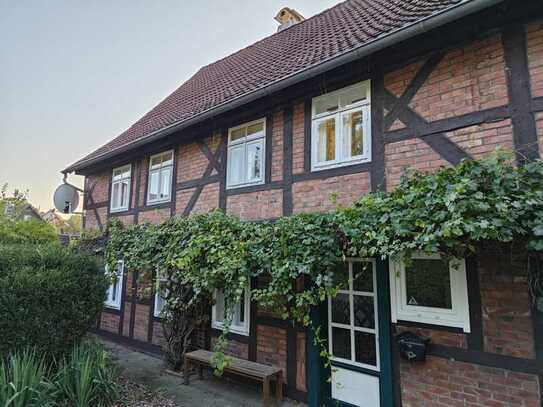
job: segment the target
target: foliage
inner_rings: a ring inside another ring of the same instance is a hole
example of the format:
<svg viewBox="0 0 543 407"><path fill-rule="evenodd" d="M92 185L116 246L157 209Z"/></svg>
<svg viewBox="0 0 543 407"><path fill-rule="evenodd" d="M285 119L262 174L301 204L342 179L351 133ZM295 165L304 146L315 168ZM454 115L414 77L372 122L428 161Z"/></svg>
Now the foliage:
<svg viewBox="0 0 543 407"><path fill-rule="evenodd" d="M311 307L320 303L329 295L334 296L338 288L331 278L336 264L348 256L365 258L388 257L402 258L408 262L413 251L432 253L440 252L446 256L466 256L477 251L481 243L488 240L503 242L522 241L528 251L543 251L543 161L536 161L520 168L513 165L511 157L500 152L482 161L464 161L455 167L443 168L432 174L408 173L392 193L373 193L362 197L350 207L323 214L297 214L277 221L258 223L245 222L217 211L185 218L174 218L160 225L137 225L125 227L119 222L110 223L107 261L113 267L118 258L124 258L128 270L151 271L156 267L165 272L172 285L181 284L192 288L192 296L189 300L172 295L166 300L165 315L168 324L168 309L188 309L204 299L212 298L215 290L224 290L226 302L226 327L232 316L232 309L252 277L265 277L270 283L265 287L251 290L252 299L280 313L284 319L295 319L319 333L319 327L312 326L309 314ZM228 329L224 329L217 348L216 367L220 371L228 361L222 354Z"/></svg>
<svg viewBox="0 0 543 407"><path fill-rule="evenodd" d="M10 355L6 362L0 363L0 405L7 407L27 407L68 406L80 407L111 406L118 396L118 391L116 383L117 375L117 370L102 347L92 341L85 341L73 348L72 352L58 364L48 361L36 351L27 349Z"/></svg>
<svg viewBox="0 0 543 407"><path fill-rule="evenodd" d="M58 372L53 378L53 398L61 405L80 407L109 406L118 398L118 391L116 383L117 370L113 365L106 351L94 342L86 341L79 346L75 346L70 354L64 359Z"/></svg>
<svg viewBox="0 0 543 407"><path fill-rule="evenodd" d="M6 361L0 360L0 405L7 407L41 407L50 405L48 398L50 398L52 385L47 381L45 364L43 358L40 358L35 351L26 350L15 354Z"/></svg>
<svg viewBox="0 0 543 407"><path fill-rule="evenodd" d="M35 347L36 351L54 357L62 355L83 337L92 325L102 308L108 283L102 270L91 255L75 252L55 246L31 246L14 245L0 247L0 330L2 337L0 344L0 355L5 355L29 347Z"/></svg>
<svg viewBox="0 0 543 407"><path fill-rule="evenodd" d="M58 237L53 227L45 222L35 219L8 219L4 217L0 217L0 244L59 244Z"/></svg>

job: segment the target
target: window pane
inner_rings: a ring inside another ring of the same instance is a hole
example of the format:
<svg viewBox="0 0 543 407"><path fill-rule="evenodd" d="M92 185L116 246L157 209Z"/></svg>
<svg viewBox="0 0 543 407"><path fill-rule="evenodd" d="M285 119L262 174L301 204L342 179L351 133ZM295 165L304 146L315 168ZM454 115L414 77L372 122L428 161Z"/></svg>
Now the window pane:
<svg viewBox="0 0 543 407"><path fill-rule="evenodd" d="M353 287L354 291L373 292L373 264L368 262L353 262Z"/></svg>
<svg viewBox="0 0 543 407"><path fill-rule="evenodd" d="M331 118L321 121L317 125L317 135L318 139L317 146L317 162L323 162L335 160L335 139L336 135L335 126L335 118Z"/></svg>
<svg viewBox="0 0 543 407"><path fill-rule="evenodd" d="M229 148L228 167L229 165L229 184L234 185L242 183L244 180L244 170L243 172L244 164L243 162L244 158L244 153L245 145L239 145L237 146Z"/></svg>
<svg viewBox="0 0 543 407"><path fill-rule="evenodd" d="M130 177L130 166L126 166L128 167L125 167L123 172L122 174L122 178L125 179Z"/></svg>
<svg viewBox="0 0 543 407"><path fill-rule="evenodd" d="M159 196L158 197L159 189L159 173L160 172L156 171L150 174L149 181L149 200L157 200Z"/></svg>
<svg viewBox="0 0 543 407"><path fill-rule="evenodd" d="M407 304L411 306L420 306L447 309L452 309L451 291L450 272L448 263L440 259L413 259L411 265L406 267L405 273L406 285L406 296Z"/></svg>
<svg viewBox="0 0 543 407"><path fill-rule="evenodd" d="M355 358L356 362L363 363L371 365L376 366L376 346L375 335L373 334L363 332L355 331Z"/></svg>
<svg viewBox="0 0 543 407"><path fill-rule="evenodd" d="M151 169L153 169L160 168L162 160L162 157L159 155L151 158Z"/></svg>
<svg viewBox="0 0 543 407"><path fill-rule="evenodd" d="M112 208L114 208L114 209L119 207L120 193L120 182L119 184L118 182L113 184L112 201Z"/></svg>
<svg viewBox="0 0 543 407"><path fill-rule="evenodd" d="M359 102L366 99L366 85L363 84L347 89L340 94L340 103L341 107L345 107L352 104Z"/></svg>
<svg viewBox="0 0 543 407"><path fill-rule="evenodd" d="M362 110L355 111L342 114L343 132L343 154L344 158L354 157L363 154L363 117Z"/></svg>
<svg viewBox="0 0 543 407"><path fill-rule="evenodd" d="M113 171L113 181L121 179L122 175L121 170L119 169Z"/></svg>
<svg viewBox="0 0 543 407"><path fill-rule="evenodd" d="M111 291L111 301L114 302L116 301L117 297L118 284L118 280L117 280L112 284Z"/></svg>
<svg viewBox="0 0 543 407"><path fill-rule="evenodd" d="M168 199L170 196L171 182L172 168L168 167L163 169L160 172L160 199Z"/></svg>
<svg viewBox="0 0 543 407"><path fill-rule="evenodd" d="M222 291L218 291L216 295L216 304L215 302L216 311L215 318L217 322L223 322L225 314L224 299L224 295Z"/></svg>
<svg viewBox="0 0 543 407"><path fill-rule="evenodd" d="M339 106L338 105L338 95L337 94L333 95L326 95L315 99L313 103L314 107L314 114L318 115L319 114L327 112L333 112L337 110Z"/></svg>
<svg viewBox="0 0 543 407"><path fill-rule="evenodd" d="M349 294L339 294L334 298L332 300L332 322L344 324L349 325L350 323L350 315Z"/></svg>
<svg viewBox="0 0 543 407"><path fill-rule="evenodd" d="M366 296L354 295L354 322L355 326L364 328L375 329L375 320L374 301L373 297Z"/></svg>
<svg viewBox="0 0 543 407"><path fill-rule="evenodd" d="M263 132L264 127L264 123L263 122L259 122L251 125L247 127L247 136L251 136Z"/></svg>
<svg viewBox="0 0 543 407"><path fill-rule="evenodd" d="M245 137L246 128L245 127L241 127L243 128L236 129L230 132L231 141L234 141L239 139Z"/></svg>
<svg viewBox="0 0 543 407"><path fill-rule="evenodd" d="M262 141L257 141L259 142L248 144L247 147L247 153L248 163L247 172L248 170L247 179L249 181L257 181L262 179L261 175L262 159Z"/></svg>
<svg viewBox="0 0 543 407"><path fill-rule="evenodd" d="M350 330L339 328L332 327L332 352L333 356L346 359L351 360L351 337Z"/></svg>
<svg viewBox="0 0 543 407"><path fill-rule="evenodd" d="M162 156L162 167L170 165L173 165L173 152L169 151L171 152L164 153Z"/></svg>
<svg viewBox="0 0 543 407"><path fill-rule="evenodd" d="M337 265L331 276L332 280L332 286L337 287L342 290L349 290L349 263L342 262L337 264Z"/></svg>
<svg viewBox="0 0 543 407"><path fill-rule="evenodd" d="M121 184L120 203L120 205L119 206L123 208L128 206L128 199L129 199L128 195L128 190L129 186L128 182L124 181Z"/></svg>

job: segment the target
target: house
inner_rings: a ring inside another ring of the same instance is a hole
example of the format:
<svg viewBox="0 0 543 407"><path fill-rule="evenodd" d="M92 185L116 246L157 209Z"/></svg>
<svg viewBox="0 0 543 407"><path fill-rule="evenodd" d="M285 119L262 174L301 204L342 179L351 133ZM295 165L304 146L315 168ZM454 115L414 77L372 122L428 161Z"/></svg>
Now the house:
<svg viewBox="0 0 543 407"><path fill-rule="evenodd" d="M60 234L64 234L68 230L70 229L70 225L60 216L57 213L54 208L42 213L41 215L42 219L54 227Z"/></svg>
<svg viewBox="0 0 543 407"><path fill-rule="evenodd" d="M22 201L16 198L7 198L3 200L3 215L9 218L20 220L28 220L32 219L42 221L43 219L38 209L37 209L30 204L25 201Z"/></svg>
<svg viewBox="0 0 543 407"><path fill-rule="evenodd" d="M369 191L392 190L407 167L430 171L468 159L479 159L499 147L515 151L519 166L543 152L543 3L534 1L461 0L349 0L308 19L286 9L278 14L279 22L288 26L246 48L206 66L122 134L62 171L85 175L85 229L101 229L113 217L125 223L152 222L218 208L247 220L273 219L305 211L326 211L334 207L329 196L346 205ZM522 264L512 263L500 249L490 247L481 255L446 268L436 257L415 257L411 267L370 259L371 273L336 299L354 312L335 315L329 303L318 317L328 327L335 370L332 385L320 373L316 351L306 330L270 315L245 299L232 329L230 352L240 357L284 368L287 396L320 406L327 394L341 405L376 406L541 406L543 389L543 309L532 304ZM120 263L121 280L109 289L107 307L99 321L98 332L152 351L161 342L160 297L140 299L138 281ZM431 339L425 362L410 362L400 357L395 335L408 330ZM344 265L349 276L361 274L360 261L353 260ZM220 331L221 321L214 318L209 329L208 344ZM358 306L375 318L357 321ZM424 288L431 282L441 295L430 295Z"/></svg>

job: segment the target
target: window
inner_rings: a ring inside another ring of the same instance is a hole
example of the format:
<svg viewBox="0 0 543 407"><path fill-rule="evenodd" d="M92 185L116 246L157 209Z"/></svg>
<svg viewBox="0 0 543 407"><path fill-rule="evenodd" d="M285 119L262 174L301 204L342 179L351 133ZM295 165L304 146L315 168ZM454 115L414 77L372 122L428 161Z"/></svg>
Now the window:
<svg viewBox="0 0 543 407"><path fill-rule="evenodd" d="M470 332L468 297L465 264L464 259L447 262L438 255L424 255L420 254L414 256L410 265L406 266L402 263L392 262L390 268L392 321L396 322L399 320L462 328L466 332Z"/></svg>
<svg viewBox="0 0 543 407"><path fill-rule="evenodd" d="M131 165L125 165L125 166L114 169L112 174L111 197L111 204L110 208L112 212L127 210L129 206L131 178Z"/></svg>
<svg viewBox="0 0 543 407"><path fill-rule="evenodd" d="M375 370L379 370L378 333L375 264L372 260L351 260L339 265L332 277L335 286L340 282L341 286L336 297L328 299L329 350L332 355L332 359L342 362Z"/></svg>
<svg viewBox="0 0 543 407"><path fill-rule="evenodd" d="M245 335L249 335L250 305L250 292L248 286L243 294L241 299L234 308L230 330L231 332ZM215 295L215 303L212 309L212 327L218 329L222 329L224 319L226 318L225 299L224 295L222 291L217 291Z"/></svg>
<svg viewBox="0 0 543 407"><path fill-rule="evenodd" d="M156 317L160 317L165 302L165 298L167 293L166 284L166 279L161 271L157 271L157 275L155 292L154 315Z"/></svg>
<svg viewBox="0 0 543 407"><path fill-rule="evenodd" d="M117 268L114 279L109 287L107 291L107 297L105 303L106 306L110 308L120 309L121 304L122 290L123 282L124 262L121 260L117 262ZM108 272L106 264L106 274Z"/></svg>
<svg viewBox="0 0 543 407"><path fill-rule="evenodd" d="M370 81L365 81L343 89L314 98L312 102L312 169L316 170L371 161L370 93Z"/></svg>
<svg viewBox="0 0 543 407"><path fill-rule="evenodd" d="M229 129L228 148L227 187L231 188L255 184L260 184L264 182L264 170L265 128L266 126L265 119L262 119Z"/></svg>
<svg viewBox="0 0 543 407"><path fill-rule="evenodd" d="M147 201L149 204L154 203L166 202L171 200L171 190L173 170L173 151L170 151L162 153L150 157L150 166L148 184L148 192Z"/></svg>

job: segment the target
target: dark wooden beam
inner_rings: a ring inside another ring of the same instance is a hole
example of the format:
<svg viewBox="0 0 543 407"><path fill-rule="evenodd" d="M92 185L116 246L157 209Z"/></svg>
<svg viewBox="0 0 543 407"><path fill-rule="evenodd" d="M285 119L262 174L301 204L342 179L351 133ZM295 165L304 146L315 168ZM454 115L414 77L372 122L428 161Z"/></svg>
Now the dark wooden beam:
<svg viewBox="0 0 543 407"><path fill-rule="evenodd" d="M372 166L370 174L371 184L372 191L382 190L386 190L385 161L385 147L383 135L384 93L384 78L382 72L375 72L372 78L371 85L371 93L372 97L371 110L372 160ZM393 113L391 111L389 115Z"/></svg>
<svg viewBox="0 0 543 407"><path fill-rule="evenodd" d="M173 165L171 185L171 201L170 216L174 216L176 212L177 191L176 190L177 181L178 163L179 159L178 158L179 146L175 146L173 153L173 159L174 157ZM204 147L200 147L201 149Z"/></svg>
<svg viewBox="0 0 543 407"><path fill-rule="evenodd" d="M506 67L509 102L513 128L513 136L517 158L517 162L520 164L539 158L539 152L536 128L534 117L532 111L532 100L530 86L530 77L528 65L525 25L517 24L506 26L503 30L502 35L502 39L504 50L504 56Z"/></svg>
<svg viewBox="0 0 543 407"><path fill-rule="evenodd" d="M312 100L309 98L304 101L304 172L307 173L311 172L312 142L311 138L312 124Z"/></svg>
<svg viewBox="0 0 543 407"><path fill-rule="evenodd" d="M220 133L222 149L219 153L221 166L221 170L218 175L219 175L219 200L218 205L220 209L226 212L227 208L227 191L226 187L227 167L227 155L228 135L228 131L224 128Z"/></svg>
<svg viewBox="0 0 543 407"><path fill-rule="evenodd" d="M137 282L139 274L137 271L132 273L132 282L131 305L131 309L129 329L129 337L134 339L134 332L136 312L137 296L138 286Z"/></svg>
<svg viewBox="0 0 543 407"><path fill-rule="evenodd" d="M283 209L283 216L288 216L292 214L293 207L292 184L293 180L292 167L293 153L292 155L293 141L293 107L291 106L285 108L283 114L283 204L282 202Z"/></svg>
<svg viewBox="0 0 543 407"><path fill-rule="evenodd" d="M468 295L468 299L470 322L470 333L466 336L469 350L484 351L483 330L482 305L479 276L478 263L477 258L473 255L466 259L466 266Z"/></svg>
<svg viewBox="0 0 543 407"><path fill-rule="evenodd" d="M140 202L141 180L141 176L142 170L143 164L144 166L143 160L140 160L136 162L137 167L137 171L135 171L136 180L135 189L135 199L134 214L133 223L138 225L139 221L139 210Z"/></svg>
<svg viewBox="0 0 543 407"><path fill-rule="evenodd" d="M271 175L272 170L273 150L273 113L269 113L266 117L266 123L265 146L265 183L267 184L271 183L272 177L272 173Z"/></svg>

